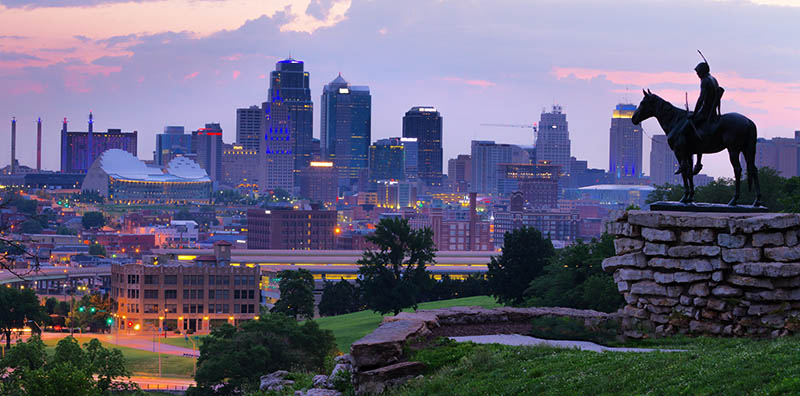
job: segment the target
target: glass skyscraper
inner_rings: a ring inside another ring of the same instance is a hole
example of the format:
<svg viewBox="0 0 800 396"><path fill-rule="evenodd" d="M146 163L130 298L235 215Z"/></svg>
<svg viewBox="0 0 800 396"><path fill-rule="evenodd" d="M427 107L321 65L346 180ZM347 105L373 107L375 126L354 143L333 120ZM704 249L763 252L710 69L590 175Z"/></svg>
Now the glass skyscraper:
<svg viewBox="0 0 800 396"><path fill-rule="evenodd" d="M339 187L349 191L358 183L360 173L365 172L369 166L369 148L371 140L371 95L367 86L352 86L340 75L324 87L322 95L321 112L321 149L324 157L333 162L338 174Z"/></svg>
<svg viewBox="0 0 800 396"><path fill-rule="evenodd" d="M416 138L418 143L418 177L428 186L442 186L443 155L442 150L442 118L439 112L432 106L414 106L403 116L403 138Z"/></svg>
<svg viewBox="0 0 800 396"><path fill-rule="evenodd" d="M642 175L642 127L639 125L634 125L631 120L632 116L636 109L636 105L630 104L618 104L615 109L612 116L610 131L609 162L609 172L618 179L639 179Z"/></svg>
<svg viewBox="0 0 800 396"><path fill-rule="evenodd" d="M545 161L551 164L560 166L560 173L568 175L570 172L570 167L571 145L566 114L562 112L562 107L559 105L554 105L551 112L547 112L543 111L540 118L538 137L536 143L536 157L537 161Z"/></svg>

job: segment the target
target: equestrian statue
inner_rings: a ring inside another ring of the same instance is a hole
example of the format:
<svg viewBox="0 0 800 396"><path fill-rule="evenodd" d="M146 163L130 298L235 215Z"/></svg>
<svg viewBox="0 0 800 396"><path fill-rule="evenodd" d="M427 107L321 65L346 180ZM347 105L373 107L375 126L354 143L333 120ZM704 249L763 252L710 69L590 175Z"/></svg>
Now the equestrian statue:
<svg viewBox="0 0 800 396"><path fill-rule="evenodd" d="M678 161L679 168L676 173L682 176L684 187L684 195L679 201L684 204L692 203L694 196L693 176L702 170L702 155L708 153L718 153L726 148L734 171L735 183L735 194L728 205L733 206L737 205L740 194L740 183L742 168L739 154L743 154L746 163L748 188L755 187L756 198L752 206L761 207L761 195L757 169L755 165L757 130L755 123L740 113L720 113L721 98L724 92L710 72L708 63L703 56L703 61L696 66L695 70L701 81L701 89L694 112L678 108L648 90L643 90L644 97L631 118L635 126L648 118L655 117L666 134L668 142ZM697 155L697 163L693 166L693 155Z"/></svg>

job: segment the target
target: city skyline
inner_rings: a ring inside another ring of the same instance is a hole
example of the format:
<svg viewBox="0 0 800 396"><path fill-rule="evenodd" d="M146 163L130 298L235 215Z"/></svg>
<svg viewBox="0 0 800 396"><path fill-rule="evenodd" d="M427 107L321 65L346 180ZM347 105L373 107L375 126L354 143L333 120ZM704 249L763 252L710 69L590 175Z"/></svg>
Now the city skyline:
<svg viewBox="0 0 800 396"><path fill-rule="evenodd" d="M209 122L220 122L227 142L235 141L235 109L261 102L270 70L275 61L291 56L304 60L311 75L311 96L321 95L322 85L338 72L372 88L375 105L372 140L399 135L403 111L422 103L436 106L448 120L444 130L444 161L469 152L470 141L491 139L504 143L530 145L530 134L523 130L501 130L479 126L483 122L533 123L541 111L556 101L568 113L574 156L588 160L590 167L608 167L607 109L620 101L638 103L640 88L647 87L682 107L685 91L693 103L700 85L691 69L699 61L694 48L699 37L718 32L702 42L712 70L726 90L722 111L740 111L757 121L760 137L790 137L800 124L800 113L792 105L800 100L796 67L798 55L792 50L793 22L800 14L800 8L742 2L646 3L635 7L579 1L553 7L546 2L531 4L523 2L477 3L468 8L455 2L420 3L410 7L381 2L276 1L266 5L242 0L228 2L194 1L185 18L174 17L183 2L74 1L71 7L40 6L24 1L0 1L0 73L6 81L0 103L5 118L17 117L17 155L22 165L35 166L35 122L42 116L44 142L55 140L62 117L82 125L90 109L95 113L98 131L116 127L140 132L139 157L146 160L155 148L154 136L167 125L183 125L191 131ZM135 22L83 27L67 22L81 16L116 21L125 10ZM708 156L705 171L715 176L731 176L725 156ZM644 169L648 170L649 137L662 133L656 123L645 122ZM688 21L670 38L641 34L676 24L678 19ZM44 144L43 169L58 169L56 147ZM57 16L65 21L36 31L35 24ZM757 39L734 27L743 23L762 32ZM480 13L499 16L485 19L504 22L490 26L480 22ZM0 141L9 141L10 122L0 129ZM710 21L702 15L714 15L724 10L728 18ZM9 164L9 150L0 151L0 164ZM315 108L314 129L319 129L319 110ZM754 20L768 20L772 23L759 25ZM424 26L442 26L438 32ZM183 20L198 15L192 24ZM627 37L619 43L611 37Z"/></svg>

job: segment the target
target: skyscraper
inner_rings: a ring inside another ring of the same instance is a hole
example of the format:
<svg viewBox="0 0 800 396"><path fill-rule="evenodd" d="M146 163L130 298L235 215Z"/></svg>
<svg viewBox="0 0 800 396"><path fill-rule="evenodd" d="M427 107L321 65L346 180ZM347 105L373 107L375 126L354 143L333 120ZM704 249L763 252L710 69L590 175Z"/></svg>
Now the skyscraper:
<svg viewBox="0 0 800 396"><path fill-rule="evenodd" d="M289 58L276 63L276 69L270 73L270 86L268 94L268 101L263 103L264 120L262 127L261 151L265 159L265 174L262 191L275 188L281 188L291 192L294 187L295 173L307 166L311 159L313 127L313 106L310 95L309 74L305 72L303 62Z"/></svg>
<svg viewBox="0 0 800 396"><path fill-rule="evenodd" d="M192 153L192 135L186 134L183 126L165 126L162 134L156 134L156 149L154 153L154 161L156 165L164 167L175 157L179 155L186 155Z"/></svg>
<svg viewBox="0 0 800 396"><path fill-rule="evenodd" d="M323 156L333 162L338 174L339 186L347 190L351 190L353 185L358 184L359 173L367 169L369 164L369 147L371 139L371 97L368 86L351 86L341 75L325 86L323 90L321 107L321 141Z"/></svg>
<svg viewBox="0 0 800 396"><path fill-rule="evenodd" d="M410 138L418 138L418 167L419 177L427 186L442 186L442 168L443 164L442 145L442 118L439 112L432 106L414 106L403 116L403 137Z"/></svg>
<svg viewBox="0 0 800 396"><path fill-rule="evenodd" d="M530 164L529 160L528 153L518 146L509 144L498 144L493 141L471 141L471 172L472 180L470 188L471 192L497 194L498 192L498 170L500 164Z"/></svg>
<svg viewBox="0 0 800 396"><path fill-rule="evenodd" d="M417 138L402 137L400 139L400 143L403 147L404 157L404 171L406 180L415 180L419 177L418 158L419 146Z"/></svg>
<svg viewBox="0 0 800 396"><path fill-rule="evenodd" d="M680 183L680 177L674 174L678 167L677 159L668 145L667 136L662 134L658 134L652 137L650 157L650 175L651 183L655 185L676 184Z"/></svg>
<svg viewBox="0 0 800 396"><path fill-rule="evenodd" d="M245 150L251 150L258 151L261 139L261 122L263 118L263 113L261 107L253 105L248 108L238 108L236 111L236 143Z"/></svg>
<svg viewBox="0 0 800 396"><path fill-rule="evenodd" d="M632 104L618 104L615 109L611 121L610 133L609 160L609 172L618 179L639 179L642 175L642 129L641 125L633 125L631 119L637 107Z"/></svg>
<svg viewBox="0 0 800 396"><path fill-rule="evenodd" d="M93 125L94 121L92 113L89 113L88 132L68 131L66 117L63 122L61 133L61 171L65 173L85 173L91 165L93 160L108 149L116 148L131 153L134 157L137 156L137 131L129 132L124 132L120 129L109 129L105 132L93 132Z"/></svg>
<svg viewBox="0 0 800 396"><path fill-rule="evenodd" d="M536 151L537 161L545 161L548 163L560 166L560 174L569 174L570 156L570 143L568 125L565 114L560 105L553 105L551 112L542 112L540 119L538 136L536 144Z"/></svg>
<svg viewBox="0 0 800 396"><path fill-rule="evenodd" d="M222 134L222 130L219 123L207 123L204 127L192 132L191 141L192 150L196 155L196 162L204 169L215 184L222 182L222 155L223 151Z"/></svg>
<svg viewBox="0 0 800 396"><path fill-rule="evenodd" d="M394 180L396 181L405 179L404 155L404 147L401 145L400 138L389 138L387 139L380 139L370 146L370 155L369 178L370 182L375 182L379 180Z"/></svg>
<svg viewBox="0 0 800 396"><path fill-rule="evenodd" d="M469 191L468 187L472 180L471 171L471 156L466 154L461 154L456 157L448 160L448 180L452 183L454 191L461 192L467 192Z"/></svg>

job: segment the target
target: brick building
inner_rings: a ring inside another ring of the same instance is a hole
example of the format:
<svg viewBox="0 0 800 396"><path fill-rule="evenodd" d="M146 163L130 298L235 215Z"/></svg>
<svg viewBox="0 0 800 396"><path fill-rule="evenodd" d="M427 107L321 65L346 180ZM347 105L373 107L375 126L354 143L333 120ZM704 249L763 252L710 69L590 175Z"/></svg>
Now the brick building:
<svg viewBox="0 0 800 396"><path fill-rule="evenodd" d="M247 213L247 226L248 232L247 249L322 250L330 250L335 249L334 235L337 224L337 210L322 210L315 206L310 209L250 209Z"/></svg>

